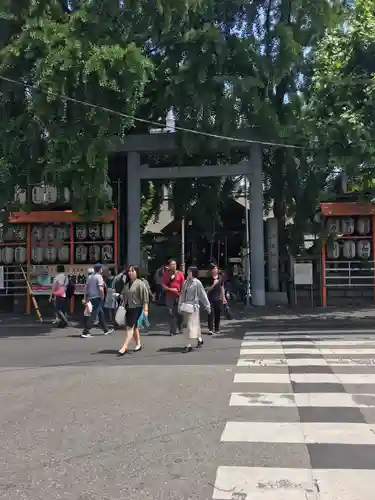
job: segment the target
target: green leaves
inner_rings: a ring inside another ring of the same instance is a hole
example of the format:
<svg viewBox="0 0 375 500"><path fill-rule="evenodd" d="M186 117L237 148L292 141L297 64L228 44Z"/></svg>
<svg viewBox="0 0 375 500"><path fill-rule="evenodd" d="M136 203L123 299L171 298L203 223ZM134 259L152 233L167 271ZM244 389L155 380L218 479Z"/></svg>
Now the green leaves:
<svg viewBox="0 0 375 500"><path fill-rule="evenodd" d="M1 62L0 73L31 86L26 90L0 82L1 115L9 118L0 124L4 144L0 149L0 157L5 165L14 165L13 183L25 188L27 182L36 183L46 179L73 189L75 208L91 212L100 211L108 205L107 196L101 188L107 181L107 142L114 137L121 137L133 123L129 118L109 113L100 107L107 108L132 116L143 96L145 85L152 76L152 63L143 53L143 48L122 34L117 25L117 15L121 13L119 7L104 15L104 22L98 22L98 10L93 8L92 2L82 2L80 9L68 15L55 3L43 6L30 1L27 10L18 13L19 29L10 40L5 41L1 50ZM35 152L25 168L27 172L20 168L19 146L28 142ZM76 101L86 101L97 105L93 107L85 106ZM9 195L4 199L5 205L12 194L11 186L7 186ZM131 20L122 16L122 21L129 24L129 32ZM64 95L77 100L65 100ZM40 147L31 146L38 142Z"/></svg>
<svg viewBox="0 0 375 500"><path fill-rule="evenodd" d="M375 19L373 13L373 2L368 0L357 0L345 26L339 26L329 32L322 42L316 55L313 92L308 111L312 132L327 149L336 163L346 168L350 174L355 174L361 165L366 165L372 169L375 161L373 144L374 116L373 110L375 102L374 85L375 65L374 61L375 51Z"/></svg>

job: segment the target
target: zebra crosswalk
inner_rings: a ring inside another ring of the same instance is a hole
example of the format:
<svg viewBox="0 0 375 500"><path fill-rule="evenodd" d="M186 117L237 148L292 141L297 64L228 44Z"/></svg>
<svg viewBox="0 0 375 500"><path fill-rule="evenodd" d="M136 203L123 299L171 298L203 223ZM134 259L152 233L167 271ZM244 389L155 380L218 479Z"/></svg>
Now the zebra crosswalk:
<svg viewBox="0 0 375 500"><path fill-rule="evenodd" d="M375 495L370 485L375 473L375 330L322 330L309 333L305 331L281 332L259 332L245 335L236 368L229 403L230 419L226 424L221 436L221 447L225 448L225 461L218 467L212 499L217 500L374 500Z"/></svg>

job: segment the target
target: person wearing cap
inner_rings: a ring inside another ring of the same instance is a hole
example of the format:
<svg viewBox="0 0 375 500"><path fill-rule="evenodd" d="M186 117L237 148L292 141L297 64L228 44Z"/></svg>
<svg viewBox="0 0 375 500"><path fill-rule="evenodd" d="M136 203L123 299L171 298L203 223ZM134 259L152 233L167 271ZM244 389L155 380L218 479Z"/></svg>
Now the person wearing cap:
<svg viewBox="0 0 375 500"><path fill-rule="evenodd" d="M81 336L83 338L87 338L91 337L90 329L91 329L96 318L98 318L100 326L103 330L105 335L110 335L114 329L110 329L106 323L103 310L105 294L105 285L102 274L103 274L103 264L96 264L94 267L94 273L88 277L85 289L85 302L91 302L92 306L92 311L90 316Z"/></svg>
<svg viewBox="0 0 375 500"><path fill-rule="evenodd" d="M82 302L85 307L84 312L84 328L86 329L89 320L88 319L91 315L92 307L91 302L87 300L85 294ZM88 277L94 274L95 273L94 268L90 267L92 268L88 268L87 273ZM97 316L92 324L92 326L98 326L99 322Z"/></svg>

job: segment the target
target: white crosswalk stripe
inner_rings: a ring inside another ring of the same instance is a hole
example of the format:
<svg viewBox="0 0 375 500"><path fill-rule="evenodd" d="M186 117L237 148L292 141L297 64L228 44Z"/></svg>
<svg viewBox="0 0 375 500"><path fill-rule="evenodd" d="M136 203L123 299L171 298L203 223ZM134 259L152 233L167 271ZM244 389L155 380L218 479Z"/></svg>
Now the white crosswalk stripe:
<svg viewBox="0 0 375 500"><path fill-rule="evenodd" d="M233 418L228 419L221 436L221 445L225 450L226 463L219 463L212 499L217 500L368 500L372 497L370 485L375 474L375 330L324 330L311 332L294 330L287 332L258 332L244 336L233 380L233 389L228 404Z"/></svg>

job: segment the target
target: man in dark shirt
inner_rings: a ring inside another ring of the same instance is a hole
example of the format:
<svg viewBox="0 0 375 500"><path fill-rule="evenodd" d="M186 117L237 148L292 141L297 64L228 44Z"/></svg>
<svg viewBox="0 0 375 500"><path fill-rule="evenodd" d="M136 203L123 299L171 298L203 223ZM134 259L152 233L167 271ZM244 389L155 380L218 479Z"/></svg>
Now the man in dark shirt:
<svg viewBox="0 0 375 500"><path fill-rule="evenodd" d="M208 325L209 335L220 332L220 324L221 310L222 304L226 303L224 284L222 277L220 276L218 267L214 264L211 269L211 284L207 289L207 293L211 306L211 311L208 317Z"/></svg>

